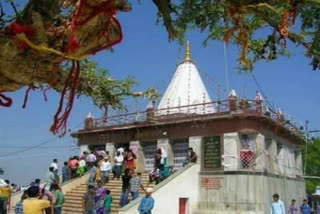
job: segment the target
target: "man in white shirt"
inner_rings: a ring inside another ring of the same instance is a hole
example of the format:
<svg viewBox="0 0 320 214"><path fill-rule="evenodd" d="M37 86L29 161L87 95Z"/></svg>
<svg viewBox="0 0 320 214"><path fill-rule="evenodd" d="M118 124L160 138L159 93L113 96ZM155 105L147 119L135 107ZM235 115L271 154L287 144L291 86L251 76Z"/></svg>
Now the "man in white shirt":
<svg viewBox="0 0 320 214"><path fill-rule="evenodd" d="M111 164L108 159L109 158L105 158L103 162L102 162L100 166L101 174L101 180L104 186L109 180L109 173L111 170Z"/></svg>
<svg viewBox="0 0 320 214"><path fill-rule="evenodd" d="M50 166L51 167L53 167L53 171L56 177L58 174L58 160L56 159L54 159Z"/></svg>
<svg viewBox="0 0 320 214"><path fill-rule="evenodd" d="M121 147L117 149L117 152L120 152L120 155L123 155L124 151L125 150Z"/></svg>
<svg viewBox="0 0 320 214"><path fill-rule="evenodd" d="M97 159L96 158L96 157L93 153L92 151L91 154L90 153L87 157L87 161L91 163L95 163Z"/></svg>
<svg viewBox="0 0 320 214"><path fill-rule="evenodd" d="M281 201L279 196L277 193L273 195L273 200L274 200L271 205L270 212L270 214L286 214L285 209L284 203Z"/></svg>
<svg viewBox="0 0 320 214"><path fill-rule="evenodd" d="M123 155L119 152L121 151L117 151L116 156L114 159L115 164L113 170L114 175L113 179L116 178L119 180L121 175L121 170L124 159Z"/></svg>

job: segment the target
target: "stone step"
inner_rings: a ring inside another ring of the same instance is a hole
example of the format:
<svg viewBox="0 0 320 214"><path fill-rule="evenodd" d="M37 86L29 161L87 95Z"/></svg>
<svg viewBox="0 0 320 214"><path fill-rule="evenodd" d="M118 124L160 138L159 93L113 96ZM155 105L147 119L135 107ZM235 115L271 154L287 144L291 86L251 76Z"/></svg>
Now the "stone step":
<svg viewBox="0 0 320 214"><path fill-rule="evenodd" d="M77 208L82 206L82 202L80 201L81 202L75 201L65 201L64 204L64 206L68 207ZM113 201L112 206L114 208L120 208L120 207L119 203L114 203Z"/></svg>
<svg viewBox="0 0 320 214"><path fill-rule="evenodd" d="M82 208L82 198L84 194L87 190L87 186L85 182L75 187L70 191L65 194L65 202L63 208L63 214L76 214L83 213ZM109 189L110 189L112 197L113 197L112 209L111 213L114 214L118 213L120 206L119 207L120 198L122 190L122 180L118 180L116 179L114 180L110 179L108 183L104 186ZM150 187L154 187L155 185L149 183L149 179L148 174L143 174L142 177L143 185L145 188ZM144 190L140 189L139 194L142 195L144 194ZM131 197L129 193L129 200L131 200Z"/></svg>
<svg viewBox="0 0 320 214"><path fill-rule="evenodd" d="M112 191L121 191L122 189L122 184L120 185L107 185L105 186L106 188L111 190ZM82 187L78 187L75 189L73 190L82 191L87 191L87 187L86 187L80 186ZM145 188L150 187L154 187L154 184L149 184L150 183L146 184L143 184L143 185Z"/></svg>

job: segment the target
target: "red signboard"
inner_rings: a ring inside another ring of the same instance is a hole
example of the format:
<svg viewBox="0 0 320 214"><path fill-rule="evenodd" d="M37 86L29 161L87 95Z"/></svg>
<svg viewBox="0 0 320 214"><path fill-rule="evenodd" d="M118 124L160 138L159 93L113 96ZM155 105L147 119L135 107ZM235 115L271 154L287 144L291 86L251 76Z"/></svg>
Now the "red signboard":
<svg viewBox="0 0 320 214"><path fill-rule="evenodd" d="M218 190L222 188L222 179L224 178L220 177L202 177L201 180L201 187L208 190Z"/></svg>

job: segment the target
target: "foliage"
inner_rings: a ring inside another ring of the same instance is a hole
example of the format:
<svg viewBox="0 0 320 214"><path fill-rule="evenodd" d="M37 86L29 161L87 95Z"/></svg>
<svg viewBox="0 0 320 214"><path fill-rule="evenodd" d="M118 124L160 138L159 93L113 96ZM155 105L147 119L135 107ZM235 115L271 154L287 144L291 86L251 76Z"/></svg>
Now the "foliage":
<svg viewBox="0 0 320 214"><path fill-rule="evenodd" d="M99 67L97 63L93 61L87 60L83 60L81 63L81 73L80 82L77 91L77 97L84 96L88 97L92 100L93 104L99 108L107 111L107 107L111 107L115 109L123 109L124 107L122 100L126 97L130 96L135 97L142 97L147 98L151 100L157 99L157 91L152 88L147 89L142 92L133 92L133 86L137 84L133 77L129 77L123 80L119 80L111 78L109 73L106 69ZM70 64L65 64L63 67L63 72L66 74L70 71Z"/></svg>
<svg viewBox="0 0 320 214"><path fill-rule="evenodd" d="M252 70L254 62L260 60L264 60L268 61L277 59L279 55L289 56L286 43L290 41L296 45L300 45L304 47L306 57L311 58L311 63L314 69L320 69L320 0L271 0L262 1L254 0L183 0L173 1L167 0L161 1L153 0L159 10L159 16L169 33L169 39L173 38L183 40L183 36L188 29L196 29L207 33L208 35L204 42L205 46L209 40L215 40L224 41L240 45L239 64L243 70Z"/></svg>
<svg viewBox="0 0 320 214"><path fill-rule="evenodd" d="M122 38L121 26L116 17L116 12L130 12L132 6L125 0L34 0L28 0L24 7L19 8L14 0L0 1L0 106L10 107L12 100L3 93L15 91L23 87L28 86L27 92L36 85L47 85L61 93L61 97L58 110L55 116L55 124L65 124L72 107L74 94L88 96L100 108L123 108L121 101L124 96L143 96L153 100L157 98L156 92L153 88L143 92L132 92L132 86L136 83L131 77L124 80L114 80L107 76L107 72L97 67L96 63L84 60L79 67L79 61L85 59L89 56L102 50L112 51L112 47L120 42ZM158 20L161 20L169 34L169 39L183 40L185 34L188 29L195 29L208 34L204 42L204 46L211 40L217 40L240 45L239 64L241 70L252 70L255 62L259 60L276 60L279 55L290 56L287 43L289 41L304 48L306 57L310 58L313 69L320 69L320 0L195 0L152 0L158 10ZM13 8L13 14L6 14L2 5L6 3ZM75 67L68 64L71 59ZM81 71L80 80L78 84L80 69ZM65 91L68 86L69 92Z"/></svg>
<svg viewBox="0 0 320 214"><path fill-rule="evenodd" d="M306 170L304 174L307 176L319 176L320 174L320 161L319 157L320 151L320 139L318 138L308 142L309 143L303 147L302 147L303 167L306 163ZM306 178L306 189L308 194L310 194L314 193L317 186L320 186L320 179L314 179ZM306 147L307 145L307 150L306 152Z"/></svg>

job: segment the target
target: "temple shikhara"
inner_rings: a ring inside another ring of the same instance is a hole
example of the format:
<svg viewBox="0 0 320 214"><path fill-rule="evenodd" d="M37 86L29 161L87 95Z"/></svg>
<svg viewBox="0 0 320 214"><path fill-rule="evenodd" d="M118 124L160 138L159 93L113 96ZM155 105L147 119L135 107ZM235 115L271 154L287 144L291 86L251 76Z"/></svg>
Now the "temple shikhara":
<svg viewBox="0 0 320 214"><path fill-rule="evenodd" d="M212 100L203 82L191 55L189 42L186 47L184 60L178 65L169 85L158 104L150 103L143 112L136 112L111 116L101 119L95 119L90 113L85 120L85 127L72 134L72 137L77 138L80 152L101 149L108 151L112 157L118 148L131 149L136 155L136 171L146 173L153 169L155 153L158 147L165 150L167 154L168 165L172 168L172 174L156 186L153 195L155 201L154 214L202 214L213 213L218 214L261 213L268 213L273 194L278 193L281 199L287 204L294 198L300 202L305 196L305 184L303 176L301 150L304 140L302 133L292 119L285 116L280 109L275 110L265 104L263 98L259 93L250 100L238 97L235 90L231 90L228 96L221 100ZM141 198L139 198L113 213L132 214L137 212L137 207ZM188 154L188 148L193 148L198 158L195 164L185 164Z"/></svg>

